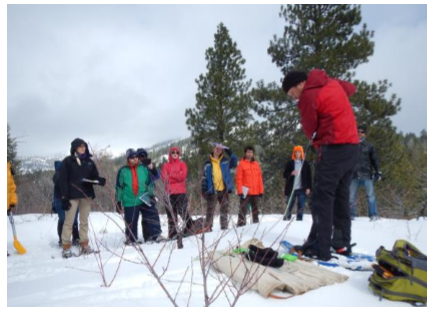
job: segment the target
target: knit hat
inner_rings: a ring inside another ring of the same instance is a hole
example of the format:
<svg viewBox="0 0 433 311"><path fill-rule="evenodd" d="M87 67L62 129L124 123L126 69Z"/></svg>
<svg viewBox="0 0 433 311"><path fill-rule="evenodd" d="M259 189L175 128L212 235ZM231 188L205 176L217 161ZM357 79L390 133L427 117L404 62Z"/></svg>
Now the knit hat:
<svg viewBox="0 0 433 311"><path fill-rule="evenodd" d="M292 160L295 160L296 158L295 153L298 151L302 152L301 153L301 159L304 160L304 151L302 146L295 146L293 149L292 156Z"/></svg>
<svg viewBox="0 0 433 311"><path fill-rule="evenodd" d="M359 125L358 127L358 131L361 130L365 131L363 132L366 133L367 133L367 129L365 125Z"/></svg>
<svg viewBox="0 0 433 311"><path fill-rule="evenodd" d="M304 81L306 81L308 77L306 73L301 71L290 71L285 77L283 81L282 87L286 95L288 91L293 87Z"/></svg>
<svg viewBox="0 0 433 311"><path fill-rule="evenodd" d="M137 151L135 149L131 148L127 150L126 153L126 158L128 159L134 156L137 156Z"/></svg>
<svg viewBox="0 0 433 311"><path fill-rule="evenodd" d="M139 157L143 157L147 158L148 156L148 155L147 151L143 148L138 148L136 152Z"/></svg>

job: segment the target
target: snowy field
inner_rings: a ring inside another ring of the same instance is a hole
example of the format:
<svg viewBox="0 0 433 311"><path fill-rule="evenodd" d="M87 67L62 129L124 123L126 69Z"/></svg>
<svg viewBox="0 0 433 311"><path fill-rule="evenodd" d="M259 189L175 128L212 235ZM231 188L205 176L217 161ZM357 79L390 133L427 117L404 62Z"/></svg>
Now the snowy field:
<svg viewBox="0 0 433 311"><path fill-rule="evenodd" d="M100 244L101 254L64 260L61 256L61 250L56 245L58 240L56 230L57 216L26 215L15 217L18 239L27 250L27 255L18 255L13 247L12 227L8 223L8 238L7 247L11 255L7 260L7 307L69 307L73 306L104 307L169 307L173 305L157 281L142 262L142 255L133 247L123 248L124 236L118 226L123 227L120 215L114 214L91 213L91 244L94 249ZM144 253L152 263L156 261L155 268L158 273L165 273L162 278L163 284L179 306L204 307L203 277L200 271L199 250L199 240L195 237L184 238L184 248L180 250L176 249L176 242L170 242L163 244L141 244ZM349 276L349 280L345 283L323 287L286 300L264 298L254 291L250 291L240 297L236 307L408 307L408 304L381 300L368 289L368 279L372 272L359 272L338 268L326 268ZM381 246L391 249L396 239L405 239L413 243L423 252L427 253L427 220L402 220L382 219L372 223L366 218L357 218L352 224L352 241L357 243L354 251L370 254L374 254L377 248ZM265 246L271 246L276 250L283 231L283 238L299 245L307 237L311 224L311 217L305 214L303 222L282 223L280 215L267 215L262 217L259 225L249 225L240 230L229 229L222 238L217 218L214 222L214 232L206 233L206 244L210 245L219 240L218 249L222 250L254 237L261 239ZM216 272L212 270L207 284L211 294L220 282L214 276ZM230 306L224 293L210 306L215 307L225 307ZM167 235L167 220L162 216L163 234ZM114 279L110 287L104 286L104 278L107 285Z"/></svg>

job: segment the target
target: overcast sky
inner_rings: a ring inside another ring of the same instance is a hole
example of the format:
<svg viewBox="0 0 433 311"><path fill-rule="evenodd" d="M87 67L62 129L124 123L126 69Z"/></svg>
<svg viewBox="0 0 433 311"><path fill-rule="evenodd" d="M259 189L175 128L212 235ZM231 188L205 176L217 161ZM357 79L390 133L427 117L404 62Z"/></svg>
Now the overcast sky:
<svg viewBox="0 0 433 311"><path fill-rule="evenodd" d="M282 36L285 23L279 16L279 5L183 5L8 5L7 18L7 119L12 128L12 135L21 137L18 152L20 156L44 156L68 152L73 138L80 137L91 143L96 149L109 146L114 155L129 148L147 147L161 141L176 138L185 138L190 135L185 123L185 108L195 107L196 78L206 71L205 50L212 46L218 23L223 22L245 58L247 77L255 82L262 79L266 82L280 81L281 74L266 51L274 34ZM362 16L369 29L375 31L375 51L369 62L358 67L356 78L373 82L386 78L394 84L391 91L402 98L402 110L393 120L399 131L418 133L427 126L427 5L362 5Z"/></svg>

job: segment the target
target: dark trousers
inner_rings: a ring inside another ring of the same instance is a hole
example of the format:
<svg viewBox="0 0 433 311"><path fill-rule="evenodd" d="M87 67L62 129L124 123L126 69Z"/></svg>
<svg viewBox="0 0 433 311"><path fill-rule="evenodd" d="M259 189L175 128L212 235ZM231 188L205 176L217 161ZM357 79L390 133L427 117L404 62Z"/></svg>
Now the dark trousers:
<svg viewBox="0 0 433 311"><path fill-rule="evenodd" d="M312 208L313 224L306 244L311 242L317 239L319 248L319 257L324 260L328 260L332 257L330 252L333 226L335 230L340 230L342 234L342 239L345 246L350 246L351 236L351 219L349 199L350 195L350 185L352 178L354 167L358 159L359 151L359 145L346 144L344 145L325 145L321 147L321 156L316 167L312 200Z"/></svg>
<svg viewBox="0 0 433 311"><path fill-rule="evenodd" d="M62 207L62 201L55 198L54 202L54 206L58 215L58 221L57 230L59 238L60 243L61 241L63 227L65 220L65 216L66 214ZM76 215L74 220L72 233L73 241L78 240L80 239L79 235L78 224L78 216L79 210L77 209Z"/></svg>
<svg viewBox="0 0 433 311"><path fill-rule="evenodd" d="M145 204L140 207L140 211L142 216L142 220L141 224L142 224L143 237L144 241L148 241L155 240L162 232L158 211L156 203L152 203L151 207Z"/></svg>
<svg viewBox="0 0 433 311"><path fill-rule="evenodd" d="M139 206L130 207L126 207L124 208L125 228L125 234L127 242L133 243L137 242L138 235L137 231L138 225L138 221L140 210L141 205Z"/></svg>
<svg viewBox="0 0 433 311"><path fill-rule="evenodd" d="M247 225L246 224L246 217L248 214L248 209L247 211L248 204L251 204L252 210L253 219L253 223L258 223L259 221L259 208L258 210L259 196L257 195L247 195L247 196L244 200L242 196L240 198L240 206L238 216L237 226L239 227Z"/></svg>
<svg viewBox="0 0 433 311"><path fill-rule="evenodd" d="M170 239L174 238L177 234L177 229L181 234L184 230L188 230L192 224L192 220L188 211L188 200L186 194L171 194L165 205L168 221L169 228L168 237ZM178 225L178 215L181 217L183 225L182 227L176 228Z"/></svg>
<svg viewBox="0 0 433 311"><path fill-rule="evenodd" d="M284 220L291 220L291 216L293 208L297 200L298 204L296 216L296 220L300 220L299 221L303 220L304 208L306 200L307 197L304 189L298 189L294 191L289 207L288 207L286 215L284 216ZM289 197L288 195L286 204L289 204L290 196Z"/></svg>
<svg viewBox="0 0 433 311"><path fill-rule="evenodd" d="M226 191L217 191L216 194L211 195L206 198L207 209L206 212L206 226L213 227L213 221L216 205L218 201L220 205L220 225L222 230L228 229L228 213L230 204L229 199L229 193Z"/></svg>

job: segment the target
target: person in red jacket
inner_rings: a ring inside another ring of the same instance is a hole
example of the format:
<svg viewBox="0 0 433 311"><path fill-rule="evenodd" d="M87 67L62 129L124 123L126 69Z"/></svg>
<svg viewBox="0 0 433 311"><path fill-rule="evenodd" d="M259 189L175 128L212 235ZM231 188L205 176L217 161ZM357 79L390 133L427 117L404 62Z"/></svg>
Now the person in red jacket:
<svg viewBox="0 0 433 311"><path fill-rule="evenodd" d="M184 230L178 228L179 232L186 231L191 227L192 221L188 211L188 202L186 194L187 191L186 186L186 182L188 171L186 164L180 160L180 149L176 147L172 147L169 152L169 162L163 165L161 171L161 178L165 187L165 193L164 200L166 208L166 212L168 217L169 231L168 238L173 240L177 235L177 217L179 214L183 221Z"/></svg>
<svg viewBox="0 0 433 311"><path fill-rule="evenodd" d="M285 76L282 87L285 93L293 100L298 100L298 107L300 112L302 128L306 136L310 139L316 133L312 143L318 150L318 161L314 181L314 189L312 201L313 224L308 239L302 247L304 254L314 256L326 261L331 259L331 249L333 230L334 225L334 232L338 231L344 245L345 254L351 254L350 242L351 238L351 220L349 200L351 179L359 154L359 140L354 113L349 99L356 91L356 87L350 83L328 77L325 71L316 69L307 74L300 71L291 71Z"/></svg>
<svg viewBox="0 0 433 311"><path fill-rule="evenodd" d="M247 205L252 204L253 223L259 223L259 198L261 198L264 192L263 182L261 170L259 163L254 159L254 149L251 145L244 148L244 156L239 163L236 174L236 182L237 192L240 199L240 205L237 226L240 227L246 225Z"/></svg>

